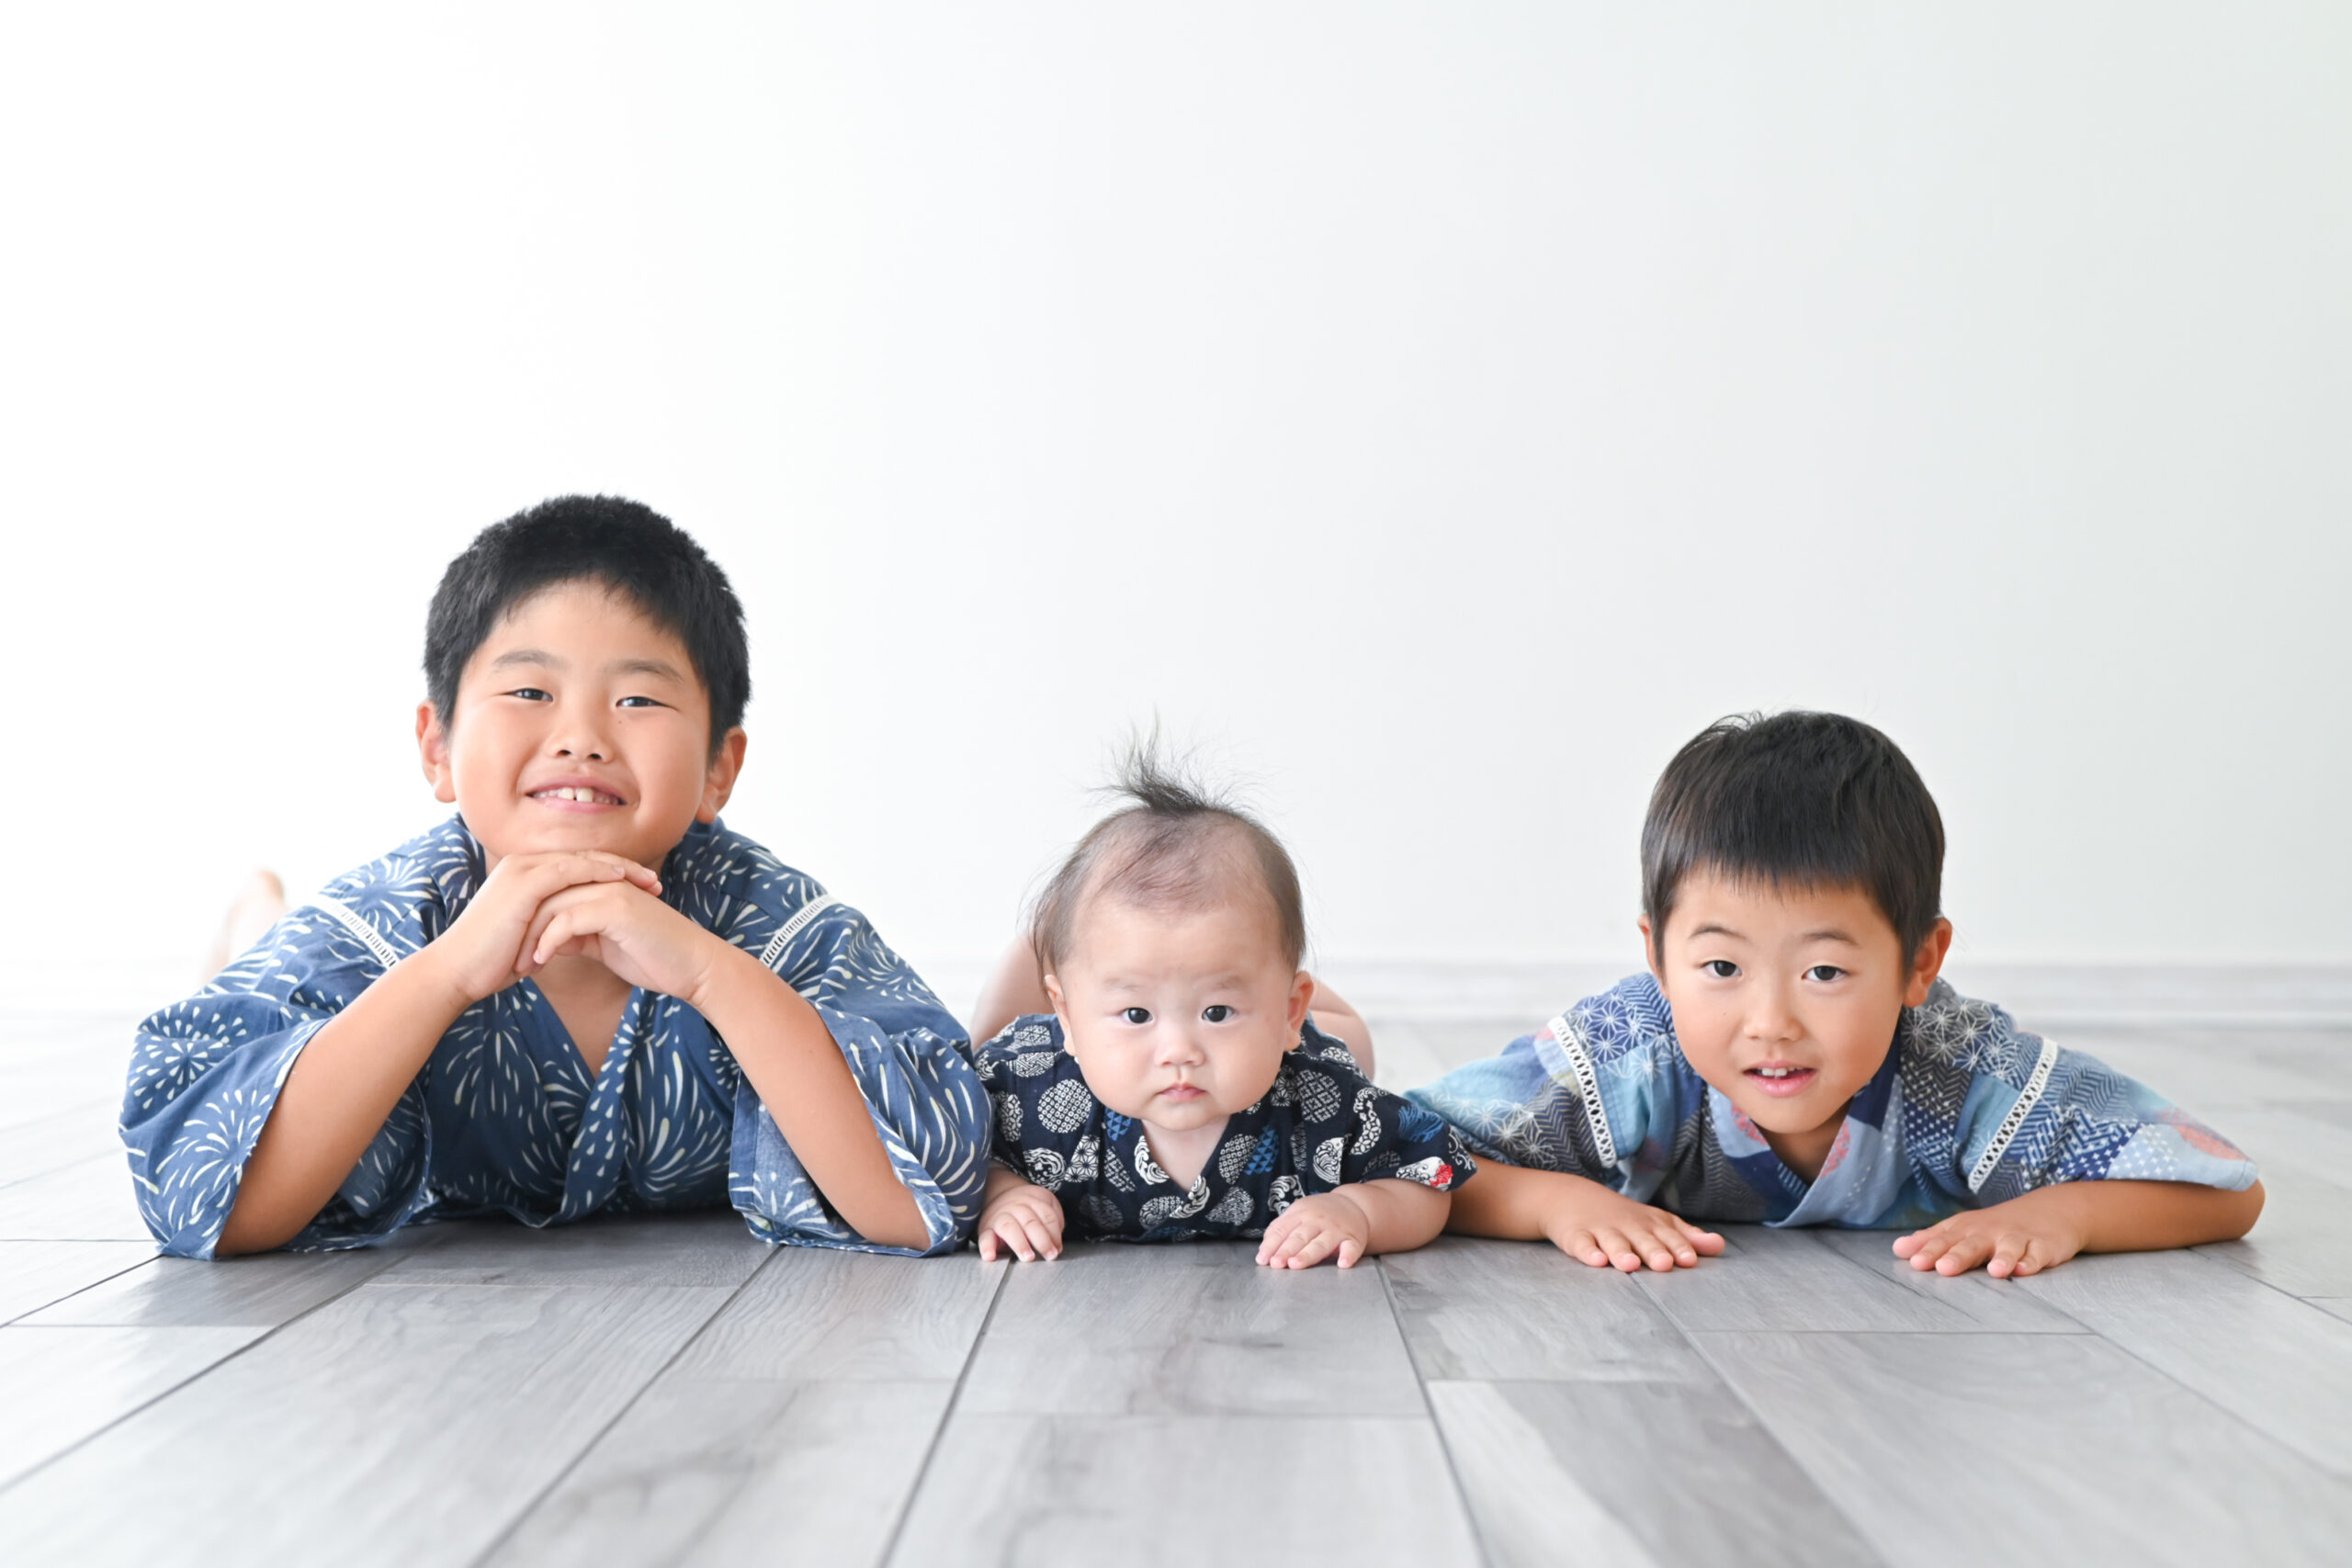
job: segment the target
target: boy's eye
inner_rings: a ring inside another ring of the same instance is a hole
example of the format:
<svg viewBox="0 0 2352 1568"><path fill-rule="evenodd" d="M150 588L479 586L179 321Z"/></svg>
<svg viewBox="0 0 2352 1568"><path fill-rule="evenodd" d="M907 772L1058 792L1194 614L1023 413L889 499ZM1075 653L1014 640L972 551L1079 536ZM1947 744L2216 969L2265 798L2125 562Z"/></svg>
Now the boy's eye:
<svg viewBox="0 0 2352 1568"><path fill-rule="evenodd" d="M1701 967L1714 977L1724 979L1737 977L1738 966L1730 960L1717 959L1705 962Z"/></svg>
<svg viewBox="0 0 2352 1568"><path fill-rule="evenodd" d="M526 687L513 690L506 694L527 701L539 702L551 700L549 694L541 689Z"/></svg>
<svg viewBox="0 0 2352 1568"><path fill-rule="evenodd" d="M1149 1010L1139 1006L1125 1008L1120 1015L1126 1023L1138 1026L1149 1023L1152 1016Z"/></svg>
<svg viewBox="0 0 2352 1568"><path fill-rule="evenodd" d="M1215 1004L1204 1009L1202 1015L1204 1021L1214 1024L1225 1022L1232 1018L1235 1010L1231 1006L1224 1004Z"/></svg>
<svg viewBox="0 0 2352 1568"><path fill-rule="evenodd" d="M629 696L619 699L617 705L624 707L636 706L654 707L662 705L658 700L644 696Z"/></svg>
<svg viewBox="0 0 2352 1568"><path fill-rule="evenodd" d="M1805 977L1820 983L1829 983L1842 977L1846 972L1838 966L1825 964L1814 965L1805 971Z"/></svg>

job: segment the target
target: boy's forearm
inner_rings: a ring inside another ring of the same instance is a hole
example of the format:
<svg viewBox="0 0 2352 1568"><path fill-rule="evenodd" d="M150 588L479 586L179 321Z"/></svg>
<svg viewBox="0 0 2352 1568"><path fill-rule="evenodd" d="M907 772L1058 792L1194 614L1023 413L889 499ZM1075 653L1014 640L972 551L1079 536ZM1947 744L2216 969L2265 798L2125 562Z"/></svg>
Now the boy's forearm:
<svg viewBox="0 0 2352 1568"><path fill-rule="evenodd" d="M919 1204L899 1177L874 1128L871 1109L826 1024L806 999L752 955L721 942L703 987L688 1000L719 1033L814 1185L846 1223L863 1237L886 1246L922 1249L931 1243Z"/></svg>
<svg viewBox="0 0 2352 1568"><path fill-rule="evenodd" d="M1474 1179L1467 1180L1454 1196L1447 1228L1457 1233L1519 1240L1552 1240L1552 1224L1563 1207L1576 1197L1577 1186L1608 1190L1584 1178L1563 1173L1528 1169L1482 1158Z"/></svg>
<svg viewBox="0 0 2352 1568"><path fill-rule="evenodd" d="M215 1248L217 1257L268 1250L284 1245L313 1220L349 1175L441 1038L471 1000L447 976L430 946L394 964L310 1039L288 1073L242 1175L232 1206Z"/></svg>
<svg viewBox="0 0 2352 1568"><path fill-rule="evenodd" d="M2239 1192L2187 1182L2154 1180L2098 1180L2069 1182L2041 1189L2008 1202L2028 1211L2038 1209L2075 1228L2084 1252L2115 1252L2166 1249L2236 1238L2251 1229L2265 1202L2259 1181Z"/></svg>
<svg viewBox="0 0 2352 1568"><path fill-rule="evenodd" d="M1002 955L984 985L971 1021L975 1043L990 1039L1016 1017L1050 1011L1052 1006L1043 988L1036 954L1026 935L1022 936Z"/></svg>
<svg viewBox="0 0 2352 1568"><path fill-rule="evenodd" d="M1374 1043L1368 1024L1355 1009L1318 977L1309 1001L1309 1016L1316 1027L1347 1043L1365 1078L1374 1077L1376 1066Z"/></svg>
<svg viewBox="0 0 2352 1568"><path fill-rule="evenodd" d="M1364 1213L1371 1224L1366 1255L1410 1250L1425 1245L1445 1229L1452 1195L1413 1181L1388 1178L1348 1184L1338 1190Z"/></svg>

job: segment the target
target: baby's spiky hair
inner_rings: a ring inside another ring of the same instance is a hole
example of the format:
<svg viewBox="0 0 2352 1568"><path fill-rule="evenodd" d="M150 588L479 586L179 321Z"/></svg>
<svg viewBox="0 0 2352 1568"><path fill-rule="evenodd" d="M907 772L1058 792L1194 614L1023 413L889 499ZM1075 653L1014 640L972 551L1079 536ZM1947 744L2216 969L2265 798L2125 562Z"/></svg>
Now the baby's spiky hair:
<svg viewBox="0 0 2352 1568"><path fill-rule="evenodd" d="M1161 756L1156 733L1129 746L1109 792L1131 802L1100 821L1079 841L1038 897L1032 914L1031 939L1043 973L1053 973L1069 952L1076 922L1085 903L1107 896L1144 908L1192 910L1222 907L1253 896L1264 897L1285 960L1295 969L1305 955L1306 935L1301 890L1295 866L1280 841L1249 812Z"/></svg>

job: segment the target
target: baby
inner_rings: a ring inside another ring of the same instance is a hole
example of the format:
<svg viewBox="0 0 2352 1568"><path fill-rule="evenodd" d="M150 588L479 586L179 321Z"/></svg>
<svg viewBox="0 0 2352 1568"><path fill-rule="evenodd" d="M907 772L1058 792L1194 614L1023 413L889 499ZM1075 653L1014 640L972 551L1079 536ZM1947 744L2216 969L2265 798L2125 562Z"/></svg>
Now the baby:
<svg viewBox="0 0 2352 1568"><path fill-rule="evenodd" d="M2263 1206L2254 1167L2237 1148L2128 1076L2022 1031L2000 1008L1960 996L1939 976L1953 931L1938 908L1944 837L1936 804L1906 758L1876 728L1836 715L1797 712L1721 720L1682 748L1658 780L1642 836L1645 972L1575 1006L1503 1051L1412 1092L1463 1130L1488 1165L1477 1189L1452 1211L1455 1230L1549 1241L1585 1263L1630 1270L1691 1266L1724 1245L1698 1221L1743 1221L1901 1230L1892 1250L1918 1269L2026 1277L2082 1253L2182 1247L2244 1235Z"/></svg>
<svg viewBox="0 0 2352 1568"><path fill-rule="evenodd" d="M1029 996L1051 1006L1015 1019L976 1051L978 1074L994 1100L997 1133L978 1237L982 1257L1057 1258L1067 1227L1080 1237L1146 1241L1262 1236L1257 1262L1292 1269L1420 1247L1444 1228L1453 1190L1474 1173L1472 1159L1442 1118L1373 1086L1347 1045L1315 1024L1311 1004L1360 1029L1360 1021L1299 967L1306 940L1299 884L1287 852L1258 821L1161 772L1147 749L1132 756L1118 789L1134 802L1089 831L1051 880L1034 910Z"/></svg>

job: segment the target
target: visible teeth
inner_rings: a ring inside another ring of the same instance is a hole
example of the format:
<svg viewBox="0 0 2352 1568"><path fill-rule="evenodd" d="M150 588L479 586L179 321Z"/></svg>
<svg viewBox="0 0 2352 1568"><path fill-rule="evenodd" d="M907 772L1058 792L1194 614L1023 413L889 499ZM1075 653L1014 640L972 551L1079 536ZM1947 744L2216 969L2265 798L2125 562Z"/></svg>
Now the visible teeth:
<svg viewBox="0 0 2352 1568"><path fill-rule="evenodd" d="M593 789L577 786L558 786L537 793L540 798L618 805L618 798L605 795Z"/></svg>
<svg viewBox="0 0 2352 1568"><path fill-rule="evenodd" d="M1760 1067L1755 1070L1759 1076L1769 1078L1782 1078L1793 1076L1801 1069L1789 1068Z"/></svg>

